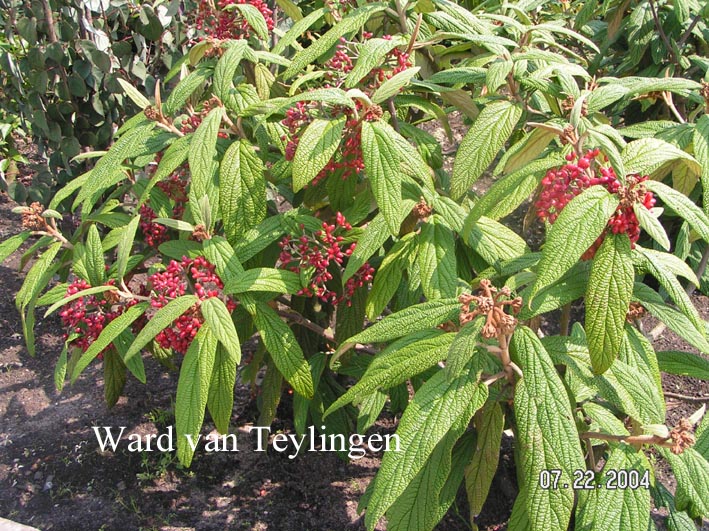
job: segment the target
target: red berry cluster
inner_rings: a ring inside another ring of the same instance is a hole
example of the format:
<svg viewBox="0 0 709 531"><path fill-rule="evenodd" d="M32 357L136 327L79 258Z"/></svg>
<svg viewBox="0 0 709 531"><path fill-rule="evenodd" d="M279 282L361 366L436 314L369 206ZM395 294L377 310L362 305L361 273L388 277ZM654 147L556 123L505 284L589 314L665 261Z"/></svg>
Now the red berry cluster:
<svg viewBox="0 0 709 531"><path fill-rule="evenodd" d="M189 292L194 293L201 301L211 297L222 297L223 283L215 271L215 266L201 256L191 259L183 257L181 261L171 261L164 272L159 272L150 276L148 280L151 287L151 306L156 309L164 307L171 301ZM163 330L156 336L156 340L160 346L184 354L204 321L197 304L172 323L170 327ZM236 308L236 303L230 299L226 299L226 305L230 312Z"/></svg>
<svg viewBox="0 0 709 531"><path fill-rule="evenodd" d="M186 190L189 178L189 173L185 164L172 173L168 178L156 184L156 186L165 193L168 198L174 201L173 214L173 218L180 219L185 209L185 204L188 200L187 192ZM149 246L156 248L161 244L169 240L168 227L153 222L157 215L153 209L147 203L140 206L140 227L146 242ZM149 176L155 173L158 164L163 156L160 152L156 157L155 165L153 165L152 170L148 172Z"/></svg>
<svg viewBox="0 0 709 531"><path fill-rule="evenodd" d="M647 176L630 175L626 177L626 185L622 184L611 167L601 167L596 159L600 154L599 148L589 151L575 162L577 156L572 153L566 157L569 163L559 168L549 170L541 182L542 190L539 199L535 204L538 216L542 220L554 223L565 206L585 189L595 185L602 185L611 193L619 196L620 204L608 223L607 229L616 234L624 233L628 235L632 245L639 240L640 226L632 205L639 203L649 210L656 204L653 193L646 190L642 182L647 180ZM605 231L582 256L583 261L592 259L605 237Z"/></svg>
<svg viewBox="0 0 709 531"><path fill-rule="evenodd" d="M351 226L342 214L337 212L335 224L322 223L322 230L315 231L312 235L307 233L304 225L300 225L302 233L298 238L290 235L284 237L279 244L281 250L279 261L281 266L299 274L303 271L313 270L308 286L300 290L297 294L310 297L315 296L324 302L335 304L345 301L350 305L350 299L356 290L372 280L374 270L366 262L347 283L342 297L326 285L333 277L329 269L333 264L341 267L345 258L351 255L357 244L353 243L343 251L341 244L344 240L343 236L334 234L338 229L351 230Z"/></svg>
<svg viewBox="0 0 709 531"><path fill-rule="evenodd" d="M147 204L143 204L140 208L140 221L139 225L148 246L156 248L161 244L169 240L168 228L165 226L158 223L153 223L153 221L157 216L153 209Z"/></svg>
<svg viewBox="0 0 709 531"><path fill-rule="evenodd" d="M264 0L218 0L216 8L211 0L201 0L198 9L195 25L196 30L204 30L209 37L220 40L239 39L248 39L252 33L251 27L238 9L226 10L228 6L239 4L249 4L257 8L264 17L269 31L274 29L273 12Z"/></svg>
<svg viewBox="0 0 709 531"><path fill-rule="evenodd" d="M70 343L71 347L76 347L85 352L101 333L106 325L123 313L125 309L138 301L123 305L115 305L116 301L111 299L108 293L80 297L65 305L60 314L62 325L68 329L68 333L63 336L66 341L70 333L75 333L80 335ZM76 279L67 287L66 296L68 297L91 287L89 283L82 279ZM112 279L109 284L113 283Z"/></svg>

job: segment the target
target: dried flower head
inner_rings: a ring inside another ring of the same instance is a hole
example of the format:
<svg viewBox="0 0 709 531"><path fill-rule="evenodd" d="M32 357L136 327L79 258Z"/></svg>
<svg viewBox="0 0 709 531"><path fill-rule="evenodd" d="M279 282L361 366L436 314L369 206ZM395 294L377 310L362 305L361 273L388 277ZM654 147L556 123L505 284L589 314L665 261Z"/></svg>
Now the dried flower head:
<svg viewBox="0 0 709 531"><path fill-rule="evenodd" d="M682 418L679 422L670 432L670 438L672 442L672 445L670 449L673 454L681 454L686 449L694 445L695 443L695 439L691 422L687 418Z"/></svg>
<svg viewBox="0 0 709 531"><path fill-rule="evenodd" d="M512 334L518 322L516 316L505 313L504 307L509 305L514 315L518 314L522 306L522 300L519 296L510 300L511 290L506 286L500 289L495 288L488 279L481 279L478 295L463 294L458 298L461 305L460 324L464 325L481 315L486 315L486 321L480 334L485 338L493 338L499 335L508 335Z"/></svg>

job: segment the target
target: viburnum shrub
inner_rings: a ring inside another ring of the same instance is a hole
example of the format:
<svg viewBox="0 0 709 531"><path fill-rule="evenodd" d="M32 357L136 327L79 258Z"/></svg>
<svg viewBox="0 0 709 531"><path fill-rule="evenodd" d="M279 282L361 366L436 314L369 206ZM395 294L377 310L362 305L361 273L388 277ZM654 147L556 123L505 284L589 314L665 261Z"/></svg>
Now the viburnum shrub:
<svg viewBox="0 0 709 531"><path fill-rule="evenodd" d="M486 2L472 10L448 1L265 3L259 1L202 3L195 22L209 35L192 46L179 79L166 89L161 82L142 112L121 126L114 144L91 170L62 188L49 203L19 207L24 230L1 244L3 260L30 239L21 264L33 263L16 298L31 355L36 308L59 313L68 336L56 367L56 386L75 380L91 365L102 366L108 403L117 401L128 372L144 383L151 358L180 369L176 398L177 457L188 466L195 452L186 441L200 433L206 410L221 434L229 431L236 375L259 395L260 423L270 425L284 392L292 392L293 426L300 435L311 425L326 434L365 433L381 415L395 415L401 451L388 452L360 504L369 530L385 517L388 530L432 530L464 487L473 527L488 495L505 436L513 448L518 490L508 530L644 530L652 527L651 506L666 510L670 529L690 529L709 512L709 422L703 410L668 423L661 372L709 379L707 327L690 297L709 261L709 83L670 75L618 77L603 53L615 44L587 38L616 28L627 2ZM447 162L436 133L451 132L452 112L467 131ZM687 342L688 351L655 351L653 341L666 326ZM654 473L659 459L667 463L677 482L673 494ZM651 120L639 121L636 100L657 99ZM685 31L707 30L703 20L684 18ZM259 344L242 358L241 344L252 338ZM696 67L706 78L707 59L696 55ZM646 313L660 323L649 331Z"/></svg>

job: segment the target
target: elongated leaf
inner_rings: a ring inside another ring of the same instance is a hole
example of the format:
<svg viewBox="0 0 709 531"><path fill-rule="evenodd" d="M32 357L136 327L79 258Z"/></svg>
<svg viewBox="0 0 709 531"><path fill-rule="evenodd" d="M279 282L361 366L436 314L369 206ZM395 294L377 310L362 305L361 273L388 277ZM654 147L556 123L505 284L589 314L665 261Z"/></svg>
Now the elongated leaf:
<svg viewBox="0 0 709 531"><path fill-rule="evenodd" d="M290 271L270 268L254 268L246 271L225 284L224 292L228 294L232 293L236 294L253 291L260 291L278 293L283 293L296 294L302 287L299 275Z"/></svg>
<svg viewBox="0 0 709 531"><path fill-rule="evenodd" d="M455 336L451 333L443 333L434 329L411 334L395 342L375 357L360 380L332 404L324 414L323 419L334 411L351 402L368 395L377 390L391 388L404 382L413 376L421 373L446 357L449 348Z"/></svg>
<svg viewBox="0 0 709 531"><path fill-rule="evenodd" d="M492 219L482 216L469 226L469 232L466 232L467 226L463 230L463 236L473 250L479 254L487 263L492 265L500 261L509 260L523 256L528 249L524 240L516 233L504 225Z"/></svg>
<svg viewBox="0 0 709 531"><path fill-rule="evenodd" d="M470 359L474 356L480 355L476 351L476 347L480 338L480 333L485 322L484 316L478 316L471 322L465 324L456 335L451 345L447 357L446 370L449 380L458 377L469 363Z"/></svg>
<svg viewBox="0 0 709 531"><path fill-rule="evenodd" d="M30 235L30 231L26 231L12 236L1 243L0 244L0 264L9 256L17 250L22 244Z"/></svg>
<svg viewBox="0 0 709 531"><path fill-rule="evenodd" d="M347 340L346 345L350 346L359 343L365 344L379 342L386 342L406 335L415 332L435 327L458 316L460 309L460 304L456 298L424 302L410 307L390 315Z"/></svg>
<svg viewBox="0 0 709 531"><path fill-rule="evenodd" d="M413 77L417 74L421 67L411 67L400 72L388 79L376 90L372 96L372 101L375 103L381 103L385 101L389 98L396 95L402 88L408 84Z"/></svg>
<svg viewBox="0 0 709 531"><path fill-rule="evenodd" d="M205 408L208 401L209 391L217 347L216 336L212 334L209 325L205 323L200 328L187 351L181 366L176 398L175 412L177 443L177 456L181 464L186 467L190 466L195 450L192 446L196 446L204 418Z"/></svg>
<svg viewBox="0 0 709 531"><path fill-rule="evenodd" d="M648 489L643 487L633 488L606 488L610 471L628 471L635 470L641 475L651 467L644 454L628 445L622 444L612 449L598 481L593 484L598 487L589 492L584 491L580 498L579 505L577 512L576 531L624 531L628 529L647 530L650 519L650 493Z"/></svg>
<svg viewBox="0 0 709 531"><path fill-rule="evenodd" d="M347 76L345 83L345 88L353 88L374 68L380 65L388 52L395 48L406 44L406 40L401 36L392 36L392 39L382 39L380 38L370 39L363 43L359 50L359 56L354 66Z"/></svg>
<svg viewBox="0 0 709 531"><path fill-rule="evenodd" d="M372 185L373 194L392 234L397 236L403 217L409 213L402 210L402 190L401 161L398 156L392 136L389 131L390 126L379 122L371 122L363 121L362 126L362 146L365 168Z"/></svg>
<svg viewBox="0 0 709 531"><path fill-rule="evenodd" d="M660 351L656 353L660 370L667 373L684 376L688 376L705 380L709 380L709 360L696 354L690 352L672 351Z"/></svg>
<svg viewBox="0 0 709 531"><path fill-rule="evenodd" d="M504 427L504 414L498 402L485 405L476 418L476 431L477 435L476 450L471 461L465 466L465 484L470 510L471 523L477 518L488 496L489 490L498 465L502 434Z"/></svg>
<svg viewBox="0 0 709 531"><path fill-rule="evenodd" d="M130 308L111 322L103 329L98 337L81 356L74 366L71 376L71 383L75 382L78 377L94 358L107 347L112 344L115 339L146 311L148 307L148 303L142 302ZM124 362L127 361L124 356Z"/></svg>
<svg viewBox="0 0 709 531"><path fill-rule="evenodd" d="M557 280L578 261L581 256L594 242L602 232L618 204L618 199L610 194L600 186L592 186L567 204L550 230L537 271L537 279L530 295L530 299L543 288L551 284Z"/></svg>
<svg viewBox="0 0 709 531"><path fill-rule="evenodd" d="M514 408L519 442L522 487L526 490L526 507L529 515L533 515L530 524L532 530L567 529L574 502L574 493L568 489L542 489L539 480L541 471L553 469L561 471L560 483L572 485L574 471L586 469L572 410L566 391L549 356L534 332L527 327L518 327L511 340L511 352L514 361L522 368L524 376L517 383L515 390Z"/></svg>
<svg viewBox="0 0 709 531"><path fill-rule="evenodd" d="M230 242L235 244L246 231L255 227L266 217L266 189L263 164L261 160L256 154L253 147L246 140L240 140L232 144L226 152L220 165L219 200L220 209L226 235Z"/></svg>
<svg viewBox="0 0 709 531"><path fill-rule="evenodd" d="M192 94L208 79L212 72L212 69L203 65L200 65L186 77L180 81L170 94L164 104L163 110L166 115L171 115L180 110Z"/></svg>
<svg viewBox="0 0 709 531"><path fill-rule="evenodd" d="M307 66L324 54L334 46L343 35L356 31L362 27L372 15L385 9L385 5L378 3L374 3L356 9L352 11L338 23L317 40L305 49L298 52L293 59L293 61L283 74L283 78L287 80L303 70Z"/></svg>
<svg viewBox="0 0 709 531"><path fill-rule="evenodd" d="M188 158L191 175L191 181L190 196L200 201L204 196L209 197L213 212L212 219L214 219L215 210L219 204L219 189L216 183L217 164L216 159L216 145L219 129L224 111L223 107L216 107L209 112L195 132L189 150ZM190 201L191 210L196 220L206 225L206 221L194 201Z"/></svg>
<svg viewBox="0 0 709 531"><path fill-rule="evenodd" d="M693 135L693 143L694 155L699 164L701 165L702 171L700 176L702 184L702 188L703 208L705 213L709 211L709 115L704 114L697 120Z"/></svg>
<svg viewBox="0 0 709 531"><path fill-rule="evenodd" d="M692 156L670 143L656 138L642 138L627 144L623 152L622 157L626 172L631 174L648 175L660 174L663 168L676 164L684 164L694 176L700 176L701 168L698 162Z"/></svg>
<svg viewBox="0 0 709 531"><path fill-rule="evenodd" d="M216 236L204 242L204 254L211 263L215 265L216 272L225 284L234 280L239 276L244 273L243 267L239 261L234 250L225 239L219 236Z"/></svg>
<svg viewBox="0 0 709 531"><path fill-rule="evenodd" d="M505 101L493 103L485 107L466 134L458 150L455 160L451 185L451 196L456 199L461 198L488 167L508 139L522 114L521 108Z"/></svg>
<svg viewBox="0 0 709 531"><path fill-rule="evenodd" d="M113 407L118 400L123 390L126 380L126 368L119 354L114 349L110 349L105 352L103 360L104 372L104 398L109 408Z"/></svg>
<svg viewBox="0 0 709 531"><path fill-rule="evenodd" d="M398 289L402 279L404 269L408 266L409 257L412 249L412 237L398 241L390 250L375 274L373 285L368 295L366 305L366 315L370 321L374 321L378 315L380 315Z"/></svg>
<svg viewBox="0 0 709 531"><path fill-rule="evenodd" d="M316 119L310 123L300 137L293 161L293 183L294 191L298 191L311 182L325 166L337 151L342 139L342 134L347 119L343 116L334 120Z"/></svg>
<svg viewBox="0 0 709 531"><path fill-rule="evenodd" d="M140 216L136 215L131 220L129 224L121 228L121 236L117 248L116 271L116 278L122 280L126 272L127 265L137 229L140 221Z"/></svg>
<svg viewBox="0 0 709 531"><path fill-rule="evenodd" d="M312 398L314 393L313 381L309 366L304 357L302 350L290 328L285 324L272 308L263 303L256 303L247 307L254 318L254 323L259 331L262 339L276 366L297 393L308 399Z"/></svg>
<svg viewBox="0 0 709 531"><path fill-rule="evenodd" d="M230 351L221 344L217 346L207 402L207 407L214 422L218 430L222 434L227 434L232 413L234 398L234 390L238 361L231 355Z"/></svg>
<svg viewBox="0 0 709 531"><path fill-rule="evenodd" d="M646 181L647 189L653 192L659 196L665 204L671 208L687 221L691 228L695 230L704 241L709 242L709 219L696 204L683 194L662 183L655 181Z"/></svg>
<svg viewBox="0 0 709 531"><path fill-rule="evenodd" d="M455 252L455 241L452 231L433 215L427 223L422 223L419 238L418 262L421 273L421 282L424 294L429 300L454 297L456 292L457 276L457 270Z"/></svg>
<svg viewBox="0 0 709 531"><path fill-rule="evenodd" d="M89 277L89 280L92 286L99 286L105 281L105 264L100 236L95 224L92 224L89 229L86 241L84 260L84 264Z"/></svg>
<svg viewBox="0 0 709 531"><path fill-rule="evenodd" d="M17 309L22 312L39 293L44 287L49 280L46 273L50 270L51 265L62 246L62 242L56 242L45 251L35 262L28 272L22 285L18 291L15 298Z"/></svg>
<svg viewBox="0 0 709 531"><path fill-rule="evenodd" d="M140 109L144 109L150 105L150 101L132 84L123 79L116 77L116 80L126 94Z"/></svg>
<svg viewBox="0 0 709 531"><path fill-rule="evenodd" d="M69 296L66 296L49 307L46 311L44 315L46 317L62 306L76 299L86 296L107 291L114 291L118 289L114 286L110 285L105 285L86 289Z"/></svg>
<svg viewBox="0 0 709 531"><path fill-rule="evenodd" d="M268 29L266 21L263 14L254 6L247 3L241 4L236 3L229 6L239 11L248 24L261 39L265 41L268 40Z"/></svg>
<svg viewBox="0 0 709 531"><path fill-rule="evenodd" d="M299 37L304 33L328 11L323 7L314 10L304 17L294 23L273 48L272 52L275 54L281 54L287 47L296 42Z"/></svg>
<svg viewBox="0 0 709 531"><path fill-rule="evenodd" d="M709 490L709 462L693 448L686 448L680 455L676 455L663 447L660 452L669 462L677 481L677 489L675 495L675 503L677 510L685 510L692 518L705 517L709 514L709 499L706 495Z"/></svg>
<svg viewBox="0 0 709 531"><path fill-rule="evenodd" d="M138 334L134 342L126 354L125 359L126 361L139 352L161 331L170 326L172 322L178 318L189 309L200 301L195 295L184 295L173 300L157 311Z"/></svg>
<svg viewBox="0 0 709 531"><path fill-rule="evenodd" d="M241 350L240 341L235 327L228 309L222 300L216 297L211 297L201 302L200 310L205 320L210 326L211 330L225 349L229 352L230 359L238 365L241 359Z"/></svg>
<svg viewBox="0 0 709 531"><path fill-rule="evenodd" d="M230 45L219 60L214 70L213 82L214 88L214 92L222 101L226 101L231 90L234 76L239 65L244 55L245 50L247 46L247 41L240 40Z"/></svg>
<svg viewBox="0 0 709 531"><path fill-rule="evenodd" d="M609 234L597 252L591 269L586 296L586 311L585 322L591 361L595 373L601 374L609 368L618 355L622 339L626 317L633 289L634 277L634 270L631 256L630 241L625 234Z"/></svg>
<svg viewBox="0 0 709 531"><path fill-rule="evenodd" d="M670 241L664 228L657 218L645 207L636 203L633 207L634 211L642 229L646 231L649 235L667 251L670 251Z"/></svg>
<svg viewBox="0 0 709 531"><path fill-rule="evenodd" d="M423 467L437 445L454 425L459 423L466 424L472 416L485 402L488 396L488 388L467 374L448 382L444 371L439 371L420 388L402 416L397 433L400 439L400 447L403 451L386 453L375 481L374 489L367 505L365 523L369 531L373 530L379 520L403 492Z"/></svg>
<svg viewBox="0 0 709 531"><path fill-rule="evenodd" d="M387 221L382 213L378 213L368 224L364 233L360 238L354 251L350 257L347 265L343 274L343 282L348 280L376 252L377 252L390 236L387 226Z"/></svg>

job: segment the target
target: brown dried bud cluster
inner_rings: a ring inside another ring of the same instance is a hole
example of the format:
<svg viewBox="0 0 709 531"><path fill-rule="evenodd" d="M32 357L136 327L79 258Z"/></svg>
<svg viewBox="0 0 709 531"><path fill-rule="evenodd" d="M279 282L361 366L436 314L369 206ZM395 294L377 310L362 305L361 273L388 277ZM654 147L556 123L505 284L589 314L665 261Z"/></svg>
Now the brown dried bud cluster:
<svg viewBox="0 0 709 531"><path fill-rule="evenodd" d="M693 427L690 421L686 418L682 418L677 425L670 432L670 438L673 444L670 449L672 453L677 455L682 453L686 449L694 445L695 443L695 438L693 432Z"/></svg>
<svg viewBox="0 0 709 531"><path fill-rule="evenodd" d="M116 304L120 301L120 297L118 293L115 291L107 291L103 294L104 300L106 300L110 305Z"/></svg>
<svg viewBox="0 0 709 531"><path fill-rule="evenodd" d="M225 49L221 47L221 40L213 37L207 37L206 42L208 43L205 50L204 56L208 58L211 57L220 57L225 53Z"/></svg>
<svg viewBox="0 0 709 531"><path fill-rule="evenodd" d="M159 110L154 106L149 106L144 109L144 113L146 117L147 118L152 121L159 121L161 117L160 114Z"/></svg>
<svg viewBox="0 0 709 531"><path fill-rule="evenodd" d="M464 325L480 315L486 315L486 321L481 332L482 336L489 339L502 335L508 335L512 334L518 322L517 318L504 312L504 306L510 306L514 315L518 314L522 306L522 299L518 297L511 299L511 291L507 286L498 290L488 279L482 279L480 283L479 295L472 295L464 294L459 297L459 301L462 305L459 324ZM476 306L471 309L472 303Z"/></svg>
<svg viewBox="0 0 709 531"><path fill-rule="evenodd" d="M628 311L626 315L626 321L630 323L638 319L641 319L646 313L646 309L639 303L635 302L631 302Z"/></svg>
<svg viewBox="0 0 709 531"><path fill-rule="evenodd" d="M706 107L709 109L709 82L703 81L701 83L700 95L704 98Z"/></svg>
<svg viewBox="0 0 709 531"><path fill-rule="evenodd" d="M412 209L412 213L416 218L421 219L426 219L430 216L432 212L432 208L428 205L422 196L419 201Z"/></svg>
<svg viewBox="0 0 709 531"><path fill-rule="evenodd" d="M384 113L382 107L376 104L372 104L366 111L366 119L369 121L377 121L381 119Z"/></svg>
<svg viewBox="0 0 709 531"><path fill-rule="evenodd" d="M578 141L578 137L575 129L572 125L568 124L564 129L560 136L560 140L563 145L572 144L576 144Z"/></svg>
<svg viewBox="0 0 709 531"><path fill-rule="evenodd" d="M561 104L561 109L566 112L571 112L577 100L570 94ZM581 111L581 116L587 116L588 112L588 105L587 100L583 100Z"/></svg>
<svg viewBox="0 0 709 531"><path fill-rule="evenodd" d="M205 226L199 223L194 229L192 234L192 238L197 242L201 242L205 240L210 239L210 235L207 231Z"/></svg>
<svg viewBox="0 0 709 531"><path fill-rule="evenodd" d="M33 202L30 206L24 209L22 213L22 225L24 229L35 230L43 229L46 225L46 220L42 217L43 207L39 202Z"/></svg>

